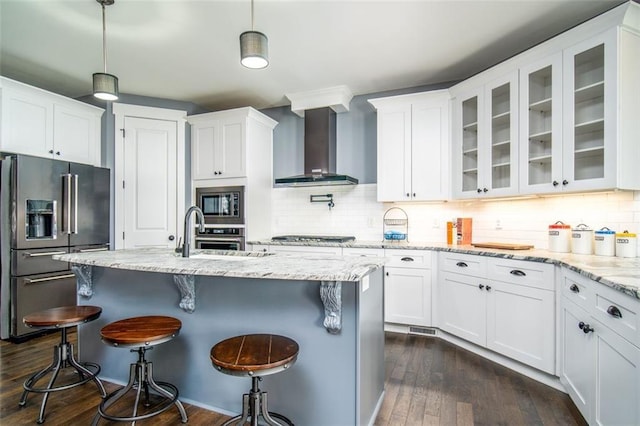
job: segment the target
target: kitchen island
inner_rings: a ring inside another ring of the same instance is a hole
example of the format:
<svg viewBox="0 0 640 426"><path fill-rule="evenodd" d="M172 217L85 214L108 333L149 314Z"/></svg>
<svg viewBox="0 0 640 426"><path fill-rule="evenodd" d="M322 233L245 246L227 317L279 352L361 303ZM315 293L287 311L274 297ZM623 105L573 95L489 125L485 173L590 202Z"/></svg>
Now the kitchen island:
<svg viewBox="0 0 640 426"><path fill-rule="evenodd" d="M300 347L299 359L292 368L280 374L265 377L262 388L269 392L269 409L287 415L296 425L372 425L384 393L383 258L311 256L238 252L193 251L189 259L166 249L137 249L116 251L58 255L55 259L70 262L78 278L78 303L102 306L103 312L100 318L79 328L78 334L80 358L97 362L102 366L101 378L124 385L134 356L123 349L108 346L100 342L100 329L110 322L129 317L145 315L168 315L182 320L181 334L166 344L154 348L148 357L154 364L158 379L173 383L180 389L180 400L227 414L235 414L240 410L241 396L250 388L250 380L225 375L214 370L209 359L210 348L217 342L234 335L254 333L268 333L285 335L297 341Z"/></svg>

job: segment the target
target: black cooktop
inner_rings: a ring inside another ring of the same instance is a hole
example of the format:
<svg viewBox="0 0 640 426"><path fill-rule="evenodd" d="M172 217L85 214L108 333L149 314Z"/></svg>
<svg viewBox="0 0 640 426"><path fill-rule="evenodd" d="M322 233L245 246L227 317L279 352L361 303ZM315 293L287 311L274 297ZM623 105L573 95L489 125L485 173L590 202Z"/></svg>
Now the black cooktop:
<svg viewBox="0 0 640 426"><path fill-rule="evenodd" d="M330 236L308 235L283 235L281 236L276 236L272 237L272 241L299 242L327 242L342 243L356 240L354 236Z"/></svg>

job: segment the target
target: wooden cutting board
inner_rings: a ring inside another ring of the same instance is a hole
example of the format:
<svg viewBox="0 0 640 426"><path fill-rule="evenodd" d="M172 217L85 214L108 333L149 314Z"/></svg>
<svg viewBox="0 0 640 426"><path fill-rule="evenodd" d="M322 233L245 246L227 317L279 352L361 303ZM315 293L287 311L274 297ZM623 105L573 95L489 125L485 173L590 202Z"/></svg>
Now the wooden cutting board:
<svg viewBox="0 0 640 426"><path fill-rule="evenodd" d="M484 242L480 243L472 243L472 246L476 247L485 248L501 249L512 250L526 250L531 249L535 246L528 244L518 244L510 243L488 242Z"/></svg>

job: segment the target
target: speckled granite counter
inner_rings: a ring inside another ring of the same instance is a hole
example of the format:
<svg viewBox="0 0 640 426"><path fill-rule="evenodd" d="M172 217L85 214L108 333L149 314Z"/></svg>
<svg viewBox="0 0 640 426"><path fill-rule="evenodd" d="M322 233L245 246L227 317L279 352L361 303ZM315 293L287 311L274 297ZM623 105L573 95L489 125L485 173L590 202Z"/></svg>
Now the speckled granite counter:
<svg viewBox="0 0 640 426"><path fill-rule="evenodd" d="M193 250L190 258L184 258L168 249L149 248L145 249L106 251L57 255L53 258L71 263L119 269L187 275L296 280L329 281L358 281L375 269L382 268L385 258L333 257L300 254L293 256L285 254L240 252L234 251ZM214 255L205 259L203 256Z"/></svg>
<svg viewBox="0 0 640 426"><path fill-rule="evenodd" d="M410 250L427 250L444 251L468 254L550 263L566 267L582 275L634 297L640 299L640 258L625 258L588 255L579 255L568 253L557 253L542 249L520 250L500 250L462 246L448 245L441 243L417 242L406 243L371 241L358 241L346 243L293 242L277 242L269 241L255 241L247 243L252 245L325 246L363 248L405 249Z"/></svg>

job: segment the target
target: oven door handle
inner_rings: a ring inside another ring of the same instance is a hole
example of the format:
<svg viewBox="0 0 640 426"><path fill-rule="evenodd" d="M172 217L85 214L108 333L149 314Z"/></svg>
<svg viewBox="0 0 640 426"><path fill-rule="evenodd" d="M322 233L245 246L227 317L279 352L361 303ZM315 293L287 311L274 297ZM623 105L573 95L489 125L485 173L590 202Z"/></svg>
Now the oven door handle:
<svg viewBox="0 0 640 426"><path fill-rule="evenodd" d="M227 238L220 238L196 237L195 240L197 242L223 242L221 243L230 242L242 242L243 238L233 238L235 237Z"/></svg>

